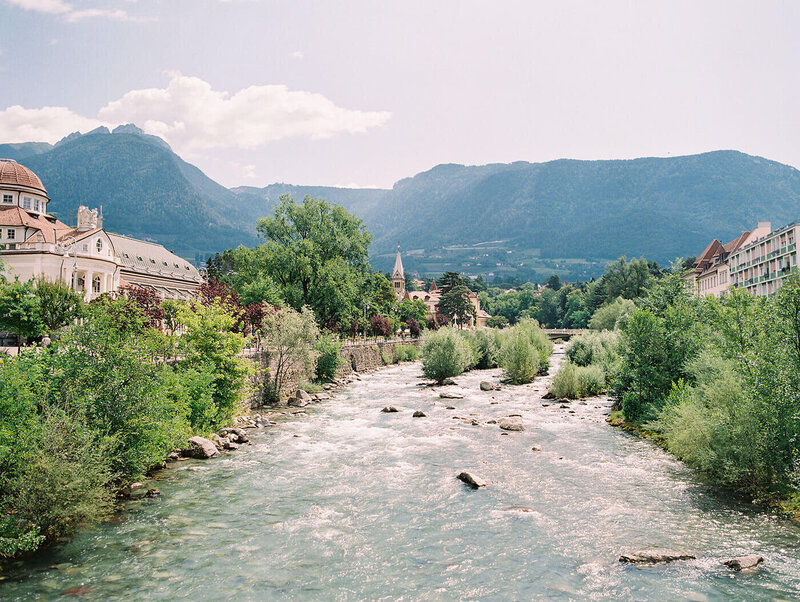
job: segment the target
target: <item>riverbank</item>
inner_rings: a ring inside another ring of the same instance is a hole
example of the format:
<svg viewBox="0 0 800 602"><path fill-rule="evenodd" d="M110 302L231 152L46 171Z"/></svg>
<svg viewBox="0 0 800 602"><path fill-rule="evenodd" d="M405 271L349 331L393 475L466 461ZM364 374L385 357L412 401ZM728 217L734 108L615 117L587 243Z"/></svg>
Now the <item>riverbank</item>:
<svg viewBox="0 0 800 602"><path fill-rule="evenodd" d="M447 599L790 599L800 595L800 553L797 527L712 489L690 469L650 443L606 425L611 403L607 398L562 404L543 399L548 380L482 392L480 382L500 383L500 370L476 371L455 378L456 385L431 387L421 378L419 364L403 364L381 369L338 391L335 403L312 404L301 414L280 415L277 426L251 431L251 444L212 461L185 460L160 473L154 482L163 495L127 504L128 510L112 522L79 533L76 538L10 575L0 585L1 599L53 598L64 592L80 591L85 599L273 598L358 600L391 597ZM651 548L689 551L698 558L661 566L637 567L618 562L620 554ZM738 574L721 564L726 557L755 552L767 560L757 574ZM455 478L463 470L480 474L490 485L475 491ZM504 431L499 420L518 413L525 431ZM398 413L380 412L387 405L397 406ZM442 392L464 397L439 397ZM553 372L561 358L555 353Z"/></svg>

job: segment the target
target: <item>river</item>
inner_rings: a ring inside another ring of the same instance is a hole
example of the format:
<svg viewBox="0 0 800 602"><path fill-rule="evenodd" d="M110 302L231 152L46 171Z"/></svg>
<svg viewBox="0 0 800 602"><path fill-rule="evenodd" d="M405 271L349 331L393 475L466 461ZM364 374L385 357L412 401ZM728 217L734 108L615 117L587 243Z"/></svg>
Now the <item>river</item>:
<svg viewBox="0 0 800 602"><path fill-rule="evenodd" d="M2 578L0 600L54 599L63 594L90 599L315 599L322 600L401 599L418 600L490 599L767 600L800 598L800 526L763 509L713 490L697 475L654 445L606 424L609 402L603 399L571 404L569 410L541 399L548 380L492 392L479 391L480 380L499 380L499 371L474 372L455 379L465 399L439 399L439 389L422 388L419 364L404 364L376 372L342 390L335 398L251 435L252 444L216 460L178 462L151 483L162 491L161 497L130 502L117 520L87 530ZM629 566L616 561L621 552L652 548L687 550L699 559L654 566ZM734 573L719 563L724 558L745 553L761 553L766 562L754 573ZM527 430L506 434L488 422L510 414L521 414ZM490 482L488 487L473 491L455 478L463 470L474 471ZM387 404L398 406L399 413L379 412ZM412 418L414 410L423 410L428 417Z"/></svg>

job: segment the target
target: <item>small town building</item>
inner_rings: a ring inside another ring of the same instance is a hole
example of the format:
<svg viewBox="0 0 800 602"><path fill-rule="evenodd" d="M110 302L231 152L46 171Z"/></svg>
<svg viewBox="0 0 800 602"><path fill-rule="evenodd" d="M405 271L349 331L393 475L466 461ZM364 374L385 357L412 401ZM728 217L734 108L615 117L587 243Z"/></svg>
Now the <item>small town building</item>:
<svg viewBox="0 0 800 602"><path fill-rule="evenodd" d="M3 262L3 273L6 278L24 281L40 277L53 281L61 280L68 283L88 301L102 294L116 291L125 284L135 285L154 290L163 298L191 299L203 281L198 270L187 261L166 250L163 246L106 232L102 225L102 213L84 206L79 207L76 227L65 224L47 212L50 199L39 177L28 168L9 159L0 159L0 252Z"/></svg>
<svg viewBox="0 0 800 602"><path fill-rule="evenodd" d="M427 317L431 318L435 316L438 310L438 304L441 297L441 293L434 279L428 291L406 291L405 278L400 250L398 247L392 278L394 289L399 301L406 299L413 301L422 300L426 305L428 312ZM475 318L470 320L468 327L483 327L487 326L490 315L480 308L479 296L468 288L468 299L475 311Z"/></svg>
<svg viewBox="0 0 800 602"><path fill-rule="evenodd" d="M771 226L770 222L759 222L757 228L751 231L746 231L736 238L724 245L715 238L698 257L690 270L684 276L696 296L713 296L718 298L734 284L731 274L730 260L737 251L755 240L768 234Z"/></svg>
<svg viewBox="0 0 800 602"><path fill-rule="evenodd" d="M772 232L768 226L765 232L752 238L730 255L731 284L738 288L743 288L757 296L767 296L775 294L780 288L784 279L798 264L797 240L800 235L800 224L792 223Z"/></svg>

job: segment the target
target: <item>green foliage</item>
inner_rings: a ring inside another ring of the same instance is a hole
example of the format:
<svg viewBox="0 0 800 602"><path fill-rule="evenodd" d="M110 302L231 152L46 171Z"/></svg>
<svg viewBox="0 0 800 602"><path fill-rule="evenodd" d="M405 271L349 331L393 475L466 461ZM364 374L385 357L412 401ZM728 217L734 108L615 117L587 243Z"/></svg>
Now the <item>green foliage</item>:
<svg viewBox="0 0 800 602"><path fill-rule="evenodd" d="M607 330L598 332L588 332L574 337L570 340L565 349L566 356L573 365L580 366L599 365L609 375L618 356L617 351L619 336L617 332Z"/></svg>
<svg viewBox="0 0 800 602"><path fill-rule="evenodd" d="M264 318L262 329L265 346L273 355L275 368L271 378L271 385L266 389L271 398L267 401L276 402L284 394L290 371L297 368L310 376L314 374L318 352L313 348L320 334L313 312L305 306L300 312L288 307L272 310Z"/></svg>
<svg viewBox="0 0 800 602"><path fill-rule="evenodd" d="M495 333L491 329L481 328L473 331L469 331L464 334L473 348L476 358L476 363L475 367L478 369L487 369L497 367L497 358L498 348L495 337Z"/></svg>
<svg viewBox="0 0 800 602"><path fill-rule="evenodd" d="M47 333L52 334L57 330L69 324L82 315L83 303L81 296L74 292L67 283L60 281L52 282L40 277L35 283L35 294L39 302L41 320Z"/></svg>
<svg viewBox="0 0 800 602"><path fill-rule="evenodd" d="M608 304L596 310L588 324L591 329L598 330L613 330L623 328L629 315L636 310L636 304L631 300L618 297Z"/></svg>
<svg viewBox="0 0 800 602"><path fill-rule="evenodd" d="M560 369L553 378L553 382L550 392L555 398L577 399L599 395L605 390L606 384L605 371L598 365L579 366L567 361Z"/></svg>
<svg viewBox="0 0 800 602"><path fill-rule="evenodd" d="M16 333L20 346L26 338L40 336L44 331L45 326L42 320L41 307L40 301L36 294L33 281L24 282L15 281L0 284L0 330Z"/></svg>
<svg viewBox="0 0 800 602"><path fill-rule="evenodd" d="M652 278L648 262L642 258L626 262L626 257L620 257L617 261L607 266L606 271L601 280L605 291L606 299L614 299L620 297L624 299L635 299L643 296Z"/></svg>
<svg viewBox="0 0 800 602"><path fill-rule="evenodd" d="M312 395L320 392L324 391L324 387L318 383L306 380L298 382L298 389L301 389Z"/></svg>
<svg viewBox="0 0 800 602"><path fill-rule="evenodd" d="M314 347L317 354L315 375L317 379L331 381L335 378L339 369L346 361L339 355L343 344L329 335L319 337Z"/></svg>
<svg viewBox="0 0 800 602"><path fill-rule="evenodd" d="M367 252L371 239L360 219L348 214L343 207L308 197L299 205L288 195L283 195L272 216L258 221L257 231L266 242L257 249L258 269L256 273L270 278L280 289L282 299L297 310L307 306L312 309L320 323L348 324L361 308L360 294L368 271Z"/></svg>
<svg viewBox="0 0 800 602"><path fill-rule="evenodd" d="M472 368L475 363L473 348L455 327L443 327L438 330L426 332L422 338L422 362L423 374L428 377L440 382L447 378L456 376Z"/></svg>
<svg viewBox="0 0 800 602"><path fill-rule="evenodd" d="M531 382L536 375L546 373L549 366L549 358L552 351L552 344L546 335L534 321L526 320L504 332L497 357L497 364L504 369L504 379L514 384L521 384Z"/></svg>
<svg viewBox="0 0 800 602"><path fill-rule="evenodd" d="M182 338L184 359L179 364L180 369L194 369L198 375L203 372L213 374L213 391L212 396L215 408L214 415L204 427L220 427L228 424L235 412L240 409L246 392L247 378L252 372L252 365L238 355L245 347L245 340L242 334L232 331L236 323L236 318L225 305L218 301L206 305L195 301L179 309L179 320L185 327L185 332ZM203 428L193 424L194 428Z"/></svg>
<svg viewBox="0 0 800 602"><path fill-rule="evenodd" d="M475 311L473 306L469 299L469 290L462 284L458 284L447 288L441 295L437 308L438 312L462 326L467 325L475 318Z"/></svg>
<svg viewBox="0 0 800 602"><path fill-rule="evenodd" d="M409 344L401 344L394 347L394 359L395 363L403 362L416 361L419 357L419 350L415 345Z"/></svg>

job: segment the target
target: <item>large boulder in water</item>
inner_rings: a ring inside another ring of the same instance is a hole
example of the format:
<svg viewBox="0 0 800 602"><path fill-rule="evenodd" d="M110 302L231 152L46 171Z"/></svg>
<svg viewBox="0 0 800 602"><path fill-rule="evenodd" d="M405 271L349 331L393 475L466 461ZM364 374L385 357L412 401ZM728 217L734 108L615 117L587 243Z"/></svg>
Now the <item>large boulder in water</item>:
<svg viewBox="0 0 800 602"><path fill-rule="evenodd" d="M194 436L188 440L190 447L188 455L191 457L201 459L207 459L217 456L219 453L215 445L211 440L198 436Z"/></svg>
<svg viewBox="0 0 800 602"><path fill-rule="evenodd" d="M732 558L723 562L724 565L734 570L738 571L756 568L764 560L762 556L756 555L749 555Z"/></svg>
<svg viewBox="0 0 800 602"><path fill-rule="evenodd" d="M394 406L385 406L381 411L381 412L386 413L395 413L400 411Z"/></svg>
<svg viewBox="0 0 800 602"><path fill-rule="evenodd" d="M524 431L524 426L521 417L517 416L512 416L501 419L499 423L499 428L503 430L510 431Z"/></svg>
<svg viewBox="0 0 800 602"><path fill-rule="evenodd" d="M480 390L486 392L490 391L499 390L499 386L498 386L491 382L487 381L482 381L480 384Z"/></svg>
<svg viewBox="0 0 800 602"><path fill-rule="evenodd" d="M478 476L468 472L462 472L456 477L460 480L471 487L476 489L487 486L488 482Z"/></svg>
<svg viewBox="0 0 800 602"><path fill-rule="evenodd" d="M683 552L667 551L638 551L624 554L619 557L620 562L636 564L650 564L663 563L681 560L691 560L696 559L695 555Z"/></svg>
<svg viewBox="0 0 800 602"><path fill-rule="evenodd" d="M440 398L445 399L463 399L464 395L460 393L454 392L441 392L439 395Z"/></svg>

